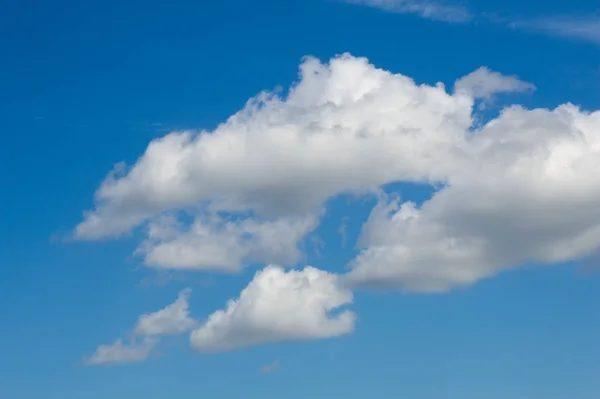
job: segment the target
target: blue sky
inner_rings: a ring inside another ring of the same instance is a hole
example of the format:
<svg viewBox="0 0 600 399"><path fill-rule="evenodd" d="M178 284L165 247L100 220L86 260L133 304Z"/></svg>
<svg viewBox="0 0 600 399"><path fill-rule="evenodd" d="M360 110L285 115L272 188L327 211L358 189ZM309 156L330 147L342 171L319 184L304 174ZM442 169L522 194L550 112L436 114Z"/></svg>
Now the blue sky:
<svg viewBox="0 0 600 399"><path fill-rule="evenodd" d="M352 4L332 0L187 2L59 1L0 2L0 119L3 123L0 156L4 191L0 198L0 397L5 398L292 398L596 398L600 388L600 289L594 261L600 247L596 161L600 146L600 38L596 2L475 1L443 4L383 1ZM94 356L98 348L119 340L128 348L148 348L147 358ZM280 92L281 100L269 99L224 125L251 98L264 90ZM219 322L208 318L247 288L233 316ZM190 131L188 141L169 147L162 138L184 139L182 131ZM106 175L121 161L129 165L112 179ZM395 206L394 195L417 204L412 208ZM447 19L449 6L464 17ZM269 373L260 368L278 362Z"/></svg>

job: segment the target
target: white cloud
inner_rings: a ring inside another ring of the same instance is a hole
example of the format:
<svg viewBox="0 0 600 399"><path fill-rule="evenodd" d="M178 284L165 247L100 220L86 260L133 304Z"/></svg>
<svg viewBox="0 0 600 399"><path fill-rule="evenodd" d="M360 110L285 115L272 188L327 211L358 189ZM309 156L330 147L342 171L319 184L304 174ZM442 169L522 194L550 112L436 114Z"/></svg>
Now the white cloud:
<svg viewBox="0 0 600 399"><path fill-rule="evenodd" d="M189 296L191 293L191 289L185 289L180 292L176 301L173 303L158 311L141 315L138 319L134 332L137 335L149 336L158 335L179 334L190 330L196 325L196 321L189 316Z"/></svg>
<svg viewBox="0 0 600 399"><path fill-rule="evenodd" d="M529 263L551 264L579 259L590 255L600 248L600 173L600 112L586 113L571 105L563 105L554 110L527 110L517 107L507 108L501 116L474 133L469 143L468 167L450 176L447 185L419 208L410 203L381 205L377 207L364 227L361 243L363 250L353 263L348 278L355 283L368 286L393 288L408 291L442 291L469 284L502 271Z"/></svg>
<svg viewBox="0 0 600 399"><path fill-rule="evenodd" d="M428 0L345 0L347 3L364 5L390 12L402 14L415 14L427 19L458 23L471 21L473 17L469 10L463 6L447 4L441 2Z"/></svg>
<svg viewBox="0 0 600 399"><path fill-rule="evenodd" d="M145 361L149 357L158 342L158 339L147 338L138 343L124 344L123 343L122 339L118 339L112 344L99 346L93 355L86 359L86 364L91 365L114 364L120 364Z"/></svg>
<svg viewBox="0 0 600 399"><path fill-rule="evenodd" d="M480 67L480 68L461 78L456 81L454 87L455 92L464 92L473 97L488 100L494 95L502 93L525 92L535 90L535 86L529 82L524 82L513 76L506 76L496 72L492 71L486 67Z"/></svg>
<svg viewBox="0 0 600 399"><path fill-rule="evenodd" d="M189 317L189 297L191 289L183 289L175 302L156 312L144 314L140 316L132 333L134 340L129 344L124 344L122 338L117 339L113 344L105 345L100 345L92 356L85 360L86 364L90 365L131 363L145 361L151 354L159 342L159 336L164 335L180 334L190 330L197 325L195 320Z"/></svg>
<svg viewBox="0 0 600 399"><path fill-rule="evenodd" d="M95 239L119 235L167 210L201 205L205 208L227 212L253 211L259 216L303 215L315 212L326 199L342 192L368 190L393 180L444 180L455 164L452 155L471 123L472 98L465 95L449 95L442 86L418 85L408 77L373 68L366 59L343 55L324 65L309 57L301 64L301 79L284 100L267 92L251 100L246 107L212 132L175 132L151 142L143 156L128 170L122 165L107 177L96 193L96 209L88 213L76 230L79 239Z"/></svg>
<svg viewBox="0 0 600 399"><path fill-rule="evenodd" d="M245 108L210 133L175 132L152 142L133 168L109 175L97 192L96 207L77 228L78 237L90 239L118 235L150 220L150 236L141 249L148 264L157 267L219 268L232 271L247 263L294 262L299 260L298 241L318 223L305 215L320 215L325 200L344 193L369 193L385 184L395 182L441 183L441 189L420 208L408 205L377 208L364 229L360 253L347 277L356 284L388 287L410 291L441 291L472 283L527 262L550 263L582 258L600 246L600 217L596 206L600 201L600 112L587 113L568 103L553 110L507 107L499 116L480 127L473 124L474 97L525 89L529 84L482 69L457 81L457 91L450 95L442 85L420 85L405 76L377 69L364 59L343 54L325 65L309 57L301 64L301 79L284 99L265 92L249 102ZM172 210L189 211L188 216L202 215L189 227L164 223L159 217ZM217 328L233 323L227 314L234 309L214 315ZM233 327L227 342L237 341L239 332ZM250 215L232 219L232 213Z"/></svg>
<svg viewBox="0 0 600 399"><path fill-rule="evenodd" d="M219 352L269 342L296 340L319 339L344 335L353 331L356 317L351 311L345 310L338 314L330 314L341 306L352 303L353 293L339 285L337 276L312 267L306 267L300 271L293 270L286 272L280 267L268 266L257 274L236 300L230 300L225 309L214 312L206 323L191 333L191 345L200 352Z"/></svg>
<svg viewBox="0 0 600 399"><path fill-rule="evenodd" d="M238 272L244 264L276 262L282 264L294 264L302 257L298 246L299 242L318 225L318 219L314 216L281 218L270 220L244 219L240 221L224 220L216 215L198 216L191 226L186 226L171 217L163 217L150 223L148 238L137 251L145 254L145 263L150 266L160 268L207 270L216 270Z"/></svg>
<svg viewBox="0 0 600 399"><path fill-rule="evenodd" d="M522 21L515 21L511 22L510 27L523 29L537 31L556 36L586 41L596 44L600 44L600 17L594 17L584 16L580 17L574 16L557 16L555 17L546 17Z"/></svg>

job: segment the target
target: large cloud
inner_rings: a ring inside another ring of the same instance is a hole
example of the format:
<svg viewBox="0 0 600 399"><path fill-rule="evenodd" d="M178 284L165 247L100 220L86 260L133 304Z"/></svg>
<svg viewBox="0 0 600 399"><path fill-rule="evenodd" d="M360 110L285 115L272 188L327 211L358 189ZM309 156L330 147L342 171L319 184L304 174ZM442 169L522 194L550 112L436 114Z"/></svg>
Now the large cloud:
<svg viewBox="0 0 600 399"><path fill-rule="evenodd" d="M553 110L507 107L498 117L477 128L473 122L473 105L476 98L488 99L492 94L534 89L532 85L482 68L456 82L454 94L448 93L442 85L418 85L408 77L374 68L365 59L342 55L325 64L308 57L301 65L300 80L284 99L266 92L251 100L246 107L212 132L176 132L151 142L143 156L129 169L122 166L109 175L96 193L96 207L77 228L76 235L83 240L117 236L149 220L149 236L140 249L149 265L158 267L236 270L247 263L293 263L299 260L298 244L316 225L325 200L347 192L371 192L388 183L406 181L430 183L442 188L421 207L381 202L364 228L360 255L352 262L348 280L354 284L417 291L441 291L464 285L528 262L549 263L573 260L588 255L600 246L600 217L596 206L600 201L600 113L587 113L568 103ZM179 221L164 223L165 212L175 215L180 210L196 219L191 225Z"/></svg>
<svg viewBox="0 0 600 399"><path fill-rule="evenodd" d="M108 176L96 193L96 207L75 230L79 239L94 239L119 235L166 210L197 206L219 211L253 211L261 215L277 216L315 212L326 199L342 192L371 189L388 182L398 180L443 180L458 166L455 158L471 122L472 98L465 94L449 95L442 86L418 85L408 77L377 69L363 59L345 55L333 59L326 66L308 57L301 66L301 79L284 100L266 92L251 100L246 107L212 132L176 132L151 142L143 156L128 170L122 164Z"/></svg>
<svg viewBox="0 0 600 399"><path fill-rule="evenodd" d="M351 292L339 285L339 278L332 274L308 266L302 270L285 272L281 267L269 266L257 274L236 300L230 300L224 310L218 310L209 317L206 323L191 333L191 345L199 351L208 352L224 351L263 343L292 340L320 339L347 334L354 330L355 314L347 310L335 315L331 315L332 311L352 302L353 296Z"/></svg>
<svg viewBox="0 0 600 399"><path fill-rule="evenodd" d="M369 286L395 288L411 291L442 291L458 286L469 284L502 270L530 263L546 264L574 260L590 255L600 247L600 116L600 112L586 113L571 105L565 105L553 110L527 110L517 107L508 108L500 116L475 133L469 143L469 168L454 172L448 180L447 185L419 208L410 203L384 202L374 210L364 228L361 244L364 249L353 263L349 278L356 283Z"/></svg>

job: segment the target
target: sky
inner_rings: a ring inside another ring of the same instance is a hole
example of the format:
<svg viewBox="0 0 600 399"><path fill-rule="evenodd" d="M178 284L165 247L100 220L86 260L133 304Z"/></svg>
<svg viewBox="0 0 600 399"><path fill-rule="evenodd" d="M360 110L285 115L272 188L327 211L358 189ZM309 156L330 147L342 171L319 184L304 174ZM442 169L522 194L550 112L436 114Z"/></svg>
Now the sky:
<svg viewBox="0 0 600 399"><path fill-rule="evenodd" d="M13 399L242 398L595 399L600 391L600 172L600 14L596 1L497 1L345 0L184 2L0 0L0 171L0 397Z"/></svg>

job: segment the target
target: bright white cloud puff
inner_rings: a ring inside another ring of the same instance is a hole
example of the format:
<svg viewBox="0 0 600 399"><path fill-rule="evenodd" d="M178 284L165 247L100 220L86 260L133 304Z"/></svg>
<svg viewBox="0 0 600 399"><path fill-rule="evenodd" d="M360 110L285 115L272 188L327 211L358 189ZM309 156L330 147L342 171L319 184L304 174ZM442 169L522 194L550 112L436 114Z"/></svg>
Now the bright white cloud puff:
<svg viewBox="0 0 600 399"><path fill-rule="evenodd" d="M253 279L237 298L229 301L225 309L214 312L207 321L191 334L191 344L197 350L203 352L218 352L270 342L329 338L348 334L354 330L356 315L347 309L335 315L330 313L345 305L352 303L353 295L348 289L341 286L337 276L308 266L301 270L293 270L286 272L278 266L269 266L257 273Z"/></svg>

